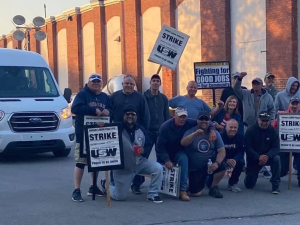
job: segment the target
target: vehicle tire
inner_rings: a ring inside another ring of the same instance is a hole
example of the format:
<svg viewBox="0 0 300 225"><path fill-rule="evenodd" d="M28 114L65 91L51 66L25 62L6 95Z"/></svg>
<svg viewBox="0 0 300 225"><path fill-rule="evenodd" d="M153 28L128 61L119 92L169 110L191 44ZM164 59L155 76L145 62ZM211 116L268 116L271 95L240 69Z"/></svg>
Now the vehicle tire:
<svg viewBox="0 0 300 225"><path fill-rule="evenodd" d="M57 157L67 157L70 153L71 149L60 149L62 150L53 151L54 156Z"/></svg>

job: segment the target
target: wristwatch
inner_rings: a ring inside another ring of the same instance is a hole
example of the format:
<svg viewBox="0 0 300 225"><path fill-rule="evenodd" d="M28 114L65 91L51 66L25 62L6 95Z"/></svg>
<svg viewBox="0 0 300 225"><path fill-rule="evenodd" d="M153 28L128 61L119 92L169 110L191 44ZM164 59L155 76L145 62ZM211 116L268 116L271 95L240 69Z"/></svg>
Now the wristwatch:
<svg viewBox="0 0 300 225"><path fill-rule="evenodd" d="M215 161L215 164L216 162L219 167L221 163L220 163L217 161Z"/></svg>

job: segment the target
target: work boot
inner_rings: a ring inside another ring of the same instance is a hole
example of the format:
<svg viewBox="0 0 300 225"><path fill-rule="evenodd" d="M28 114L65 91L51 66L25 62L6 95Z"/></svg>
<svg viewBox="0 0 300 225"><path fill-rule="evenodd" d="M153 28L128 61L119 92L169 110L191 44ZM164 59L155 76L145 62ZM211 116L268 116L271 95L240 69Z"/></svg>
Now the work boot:
<svg viewBox="0 0 300 225"><path fill-rule="evenodd" d="M180 199L183 201L190 201L190 199L186 192L187 191L180 191Z"/></svg>

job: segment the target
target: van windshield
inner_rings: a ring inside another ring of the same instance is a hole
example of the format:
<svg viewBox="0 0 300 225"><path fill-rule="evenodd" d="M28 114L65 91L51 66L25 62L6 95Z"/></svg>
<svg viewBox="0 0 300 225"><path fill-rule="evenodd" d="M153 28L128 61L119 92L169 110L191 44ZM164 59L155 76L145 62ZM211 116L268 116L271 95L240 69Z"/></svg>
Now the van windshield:
<svg viewBox="0 0 300 225"><path fill-rule="evenodd" d="M0 98L11 97L56 97L60 95L57 89L51 74L47 68L35 67L29 67L7 66L0 66Z"/></svg>

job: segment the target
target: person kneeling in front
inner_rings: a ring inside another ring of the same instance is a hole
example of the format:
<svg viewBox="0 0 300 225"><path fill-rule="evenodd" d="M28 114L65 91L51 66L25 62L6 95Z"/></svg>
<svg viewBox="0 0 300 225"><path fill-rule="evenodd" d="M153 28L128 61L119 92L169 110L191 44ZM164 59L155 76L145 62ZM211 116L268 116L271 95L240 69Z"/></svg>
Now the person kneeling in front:
<svg viewBox="0 0 300 225"><path fill-rule="evenodd" d="M251 189L255 186L257 181L259 172L263 166L267 165L271 165L271 170L272 176L270 180L272 184L272 194L279 194L280 190L279 189L280 182L281 164L279 154L279 139L278 135L276 131L270 124L270 115L265 110L259 114L259 117L256 123L248 128L245 135L245 140L247 161L246 176L244 182L246 188Z"/></svg>
<svg viewBox="0 0 300 225"><path fill-rule="evenodd" d="M124 156L124 169L120 170L114 170L113 173L114 181L114 185L110 185L110 193L112 199L121 201L126 199L129 190L134 177L136 174L151 175L151 181L147 197L147 200L156 203L163 203L159 196L159 192L162 184L163 172L163 168L159 163L149 160L143 156L145 147L147 149L147 145L152 143L148 139L145 129L137 124L136 123L138 115L136 106L132 105L126 105L124 108L122 140ZM101 181L101 186L104 193L106 193L105 184L107 180L103 179Z"/></svg>
<svg viewBox="0 0 300 225"><path fill-rule="evenodd" d="M196 197L200 196L202 190L205 186L205 182L208 174L213 174L213 180L209 191L209 195L216 198L223 198L223 196L220 192L218 186L219 183L222 179L225 173L226 169L224 160L225 156L225 150L223 142L219 132L216 131L217 138L212 144L209 140L209 134L208 130L209 124L209 113L205 112L200 112L198 116L198 125L192 128L185 133L184 137L181 141L181 145L185 146L185 150L188 157L189 163L189 189L191 196ZM212 164L208 166L208 162L212 162Z"/></svg>

